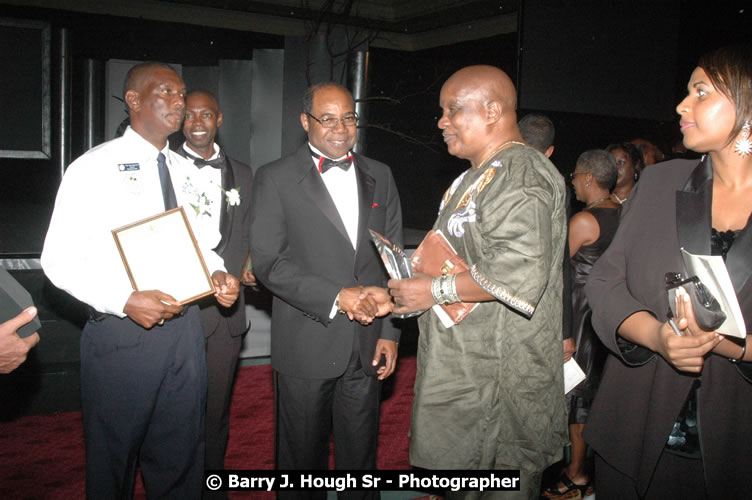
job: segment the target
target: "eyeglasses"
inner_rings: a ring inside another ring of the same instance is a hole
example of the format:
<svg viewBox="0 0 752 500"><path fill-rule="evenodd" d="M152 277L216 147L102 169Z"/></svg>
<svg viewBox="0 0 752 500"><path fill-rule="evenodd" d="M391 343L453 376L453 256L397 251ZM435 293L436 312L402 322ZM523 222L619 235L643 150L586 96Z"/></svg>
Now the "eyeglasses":
<svg viewBox="0 0 752 500"><path fill-rule="evenodd" d="M570 180L572 180L574 179L576 175L585 174L587 174L587 172L582 172L574 171L576 172L571 172L569 175Z"/></svg>
<svg viewBox="0 0 752 500"><path fill-rule="evenodd" d="M356 126L358 122L359 118L357 114L353 113L347 115L340 119L332 117L328 117L321 119L317 118L310 113L306 112L306 115L313 119L325 128L336 128L340 122L346 127Z"/></svg>

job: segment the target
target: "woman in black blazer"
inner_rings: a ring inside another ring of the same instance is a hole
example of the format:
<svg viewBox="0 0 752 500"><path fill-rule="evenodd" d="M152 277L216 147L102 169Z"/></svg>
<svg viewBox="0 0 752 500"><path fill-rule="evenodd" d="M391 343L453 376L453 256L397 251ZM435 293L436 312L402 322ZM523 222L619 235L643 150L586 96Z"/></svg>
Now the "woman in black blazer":
<svg viewBox="0 0 752 500"><path fill-rule="evenodd" d="M687 97L677 106L685 147L706 154L700 163L677 159L647 169L629 201L613 243L595 265L585 290L593 311L593 326L610 352L601 384L585 429L585 439L596 452L596 490L599 497L610 499L667 498L747 498L750 490L747 458L752 447L752 434L746 421L752 413L752 349L746 347L748 339L733 341L715 332L701 331L690 308L682 306L675 321L683 336L676 335L667 321L668 301L664 277L667 272L683 271L680 247L698 255L723 254L748 329L752 322L752 232L749 221L752 210L752 155L749 132L752 119L752 54L749 48L733 47L718 50L703 57L689 80Z"/></svg>

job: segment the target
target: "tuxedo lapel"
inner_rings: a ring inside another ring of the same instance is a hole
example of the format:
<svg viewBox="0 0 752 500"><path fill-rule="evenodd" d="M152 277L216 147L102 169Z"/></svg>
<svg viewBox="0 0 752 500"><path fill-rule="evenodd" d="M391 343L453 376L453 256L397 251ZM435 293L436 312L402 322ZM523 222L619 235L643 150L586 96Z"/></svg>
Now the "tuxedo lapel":
<svg viewBox="0 0 752 500"><path fill-rule="evenodd" d="M223 192L221 197L223 206L220 212L220 219L219 226L221 238L215 250L221 255L224 251L230 239L233 225L233 220L236 206L229 206L226 201L226 193L235 188L235 181L232 162L225 154L225 164L221 171ZM248 195L251 193L242 193L241 197L243 194Z"/></svg>
<svg viewBox="0 0 752 500"><path fill-rule="evenodd" d="M358 247L356 250L360 249L361 243L370 241L370 236L367 234L368 230L367 224L370 216L370 212L373 207L373 200L375 189L375 180L368 172L367 166L362 158L356 155L354 160L359 193L359 209L358 232L357 243Z"/></svg>
<svg viewBox="0 0 752 500"><path fill-rule="evenodd" d="M712 187L712 170L708 157L705 161L701 162L693 172L682 191L676 191L676 221L678 237L680 247L693 254L710 255Z"/></svg>
<svg viewBox="0 0 752 500"><path fill-rule="evenodd" d="M353 248L343 222L326 186L314 165L307 147L299 149L298 153L295 158L301 171L302 176L299 180L301 188L334 226L347 242L347 247Z"/></svg>
<svg viewBox="0 0 752 500"><path fill-rule="evenodd" d="M680 246L692 253L703 255L710 255L710 245L712 221L712 164L708 154L693 172L682 191L677 191L677 229L679 237ZM735 240L726 258L726 266L737 296L751 278L752 272L752 230L749 219L747 224Z"/></svg>

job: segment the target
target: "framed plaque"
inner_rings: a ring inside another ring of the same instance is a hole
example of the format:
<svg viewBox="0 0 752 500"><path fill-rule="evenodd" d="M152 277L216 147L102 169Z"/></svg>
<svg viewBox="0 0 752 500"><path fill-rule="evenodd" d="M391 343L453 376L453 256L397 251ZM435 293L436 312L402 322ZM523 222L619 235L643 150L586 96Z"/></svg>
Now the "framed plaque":
<svg viewBox="0 0 752 500"><path fill-rule="evenodd" d="M156 215L113 230L111 230L134 291L159 290L176 298L180 304L185 304L214 293L214 286L194 235L182 207L178 207Z"/></svg>

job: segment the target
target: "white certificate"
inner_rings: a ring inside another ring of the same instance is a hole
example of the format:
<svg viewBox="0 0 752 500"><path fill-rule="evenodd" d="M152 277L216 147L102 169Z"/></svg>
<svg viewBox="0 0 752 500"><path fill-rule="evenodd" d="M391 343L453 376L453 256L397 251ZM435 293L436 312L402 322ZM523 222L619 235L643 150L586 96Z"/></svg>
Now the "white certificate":
<svg viewBox="0 0 752 500"><path fill-rule="evenodd" d="M213 283L191 228L182 207L179 207L113 230L113 235L132 285L135 291L159 290L172 296L180 303L184 304L214 293Z"/></svg>

